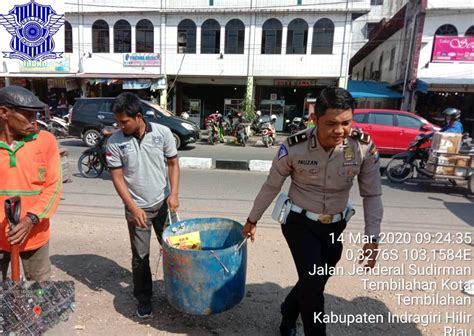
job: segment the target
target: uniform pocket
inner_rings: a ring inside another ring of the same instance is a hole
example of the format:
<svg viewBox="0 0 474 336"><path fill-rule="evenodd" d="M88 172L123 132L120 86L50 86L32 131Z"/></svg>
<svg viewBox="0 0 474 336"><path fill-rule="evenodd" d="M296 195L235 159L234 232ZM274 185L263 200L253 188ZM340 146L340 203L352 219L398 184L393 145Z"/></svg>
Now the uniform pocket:
<svg viewBox="0 0 474 336"><path fill-rule="evenodd" d="M32 163L33 169L32 174L34 174L30 177L32 178L32 183L36 185L42 185L45 183L47 174L47 168L45 163L39 162L34 162Z"/></svg>

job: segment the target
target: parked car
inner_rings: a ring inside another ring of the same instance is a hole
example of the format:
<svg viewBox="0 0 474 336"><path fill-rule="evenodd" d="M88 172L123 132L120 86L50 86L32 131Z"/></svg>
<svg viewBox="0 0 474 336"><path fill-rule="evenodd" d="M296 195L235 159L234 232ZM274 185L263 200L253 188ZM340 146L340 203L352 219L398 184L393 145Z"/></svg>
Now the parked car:
<svg viewBox="0 0 474 336"><path fill-rule="evenodd" d="M358 127L371 136L380 153L391 154L398 153L406 150L417 135L428 133L439 130L439 127L430 123L425 119L419 116L409 112L397 110L383 109L355 109L354 112L352 127Z"/></svg>
<svg viewBox="0 0 474 336"><path fill-rule="evenodd" d="M111 109L114 97L101 97L99 98L78 98L75 103L71 112L71 120L69 130L69 135L80 137L87 146L91 147L95 145L100 136L100 129L104 126L111 126L115 123L115 119ZM170 112L153 103L142 100L142 107L145 119L168 127L171 131L175 139L177 148L183 148L188 144L196 142L199 138L200 132L199 127L191 121L173 116Z"/></svg>

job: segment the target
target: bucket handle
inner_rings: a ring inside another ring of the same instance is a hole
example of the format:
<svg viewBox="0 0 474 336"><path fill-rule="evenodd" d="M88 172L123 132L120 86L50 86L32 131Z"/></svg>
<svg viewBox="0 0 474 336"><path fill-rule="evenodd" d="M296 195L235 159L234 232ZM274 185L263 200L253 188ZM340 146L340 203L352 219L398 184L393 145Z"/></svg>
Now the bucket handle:
<svg viewBox="0 0 474 336"><path fill-rule="evenodd" d="M236 247L237 252L239 250L240 250L249 237L250 236L246 236Z"/></svg>
<svg viewBox="0 0 474 336"><path fill-rule="evenodd" d="M213 250L210 250L211 255L215 257L218 262L224 270L226 273L230 273L230 271L229 270Z"/></svg>

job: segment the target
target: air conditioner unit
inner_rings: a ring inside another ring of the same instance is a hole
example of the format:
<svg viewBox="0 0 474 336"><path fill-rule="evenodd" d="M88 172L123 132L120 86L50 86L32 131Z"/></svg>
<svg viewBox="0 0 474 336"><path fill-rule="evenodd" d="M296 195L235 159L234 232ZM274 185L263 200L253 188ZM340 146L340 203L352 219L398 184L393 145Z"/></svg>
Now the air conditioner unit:
<svg viewBox="0 0 474 336"><path fill-rule="evenodd" d="M380 80L380 71L373 71L371 74L371 79L374 80Z"/></svg>

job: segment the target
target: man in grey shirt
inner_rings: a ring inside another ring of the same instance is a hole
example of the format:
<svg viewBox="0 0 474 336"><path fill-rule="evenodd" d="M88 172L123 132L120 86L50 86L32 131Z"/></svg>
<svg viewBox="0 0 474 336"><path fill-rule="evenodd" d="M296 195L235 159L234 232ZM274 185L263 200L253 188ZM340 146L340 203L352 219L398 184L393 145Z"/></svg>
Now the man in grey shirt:
<svg viewBox="0 0 474 336"><path fill-rule="evenodd" d="M152 279L149 261L151 230L152 225L160 243L162 243L162 235L168 209L175 213L179 206L178 194L179 184L179 166L175 141L169 128L158 124L152 124L144 120L140 99L137 95L130 93L122 93L115 100L112 107L116 119L120 128L109 140L107 146L107 161L114 185L125 206L125 211L131 242L134 295L138 301L137 316L141 318L152 317Z"/></svg>

